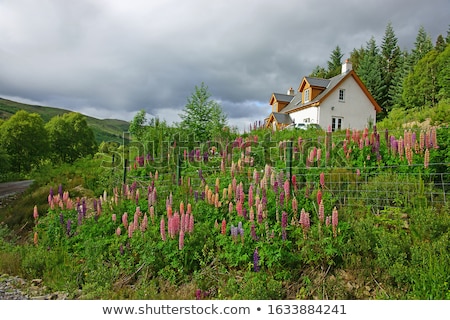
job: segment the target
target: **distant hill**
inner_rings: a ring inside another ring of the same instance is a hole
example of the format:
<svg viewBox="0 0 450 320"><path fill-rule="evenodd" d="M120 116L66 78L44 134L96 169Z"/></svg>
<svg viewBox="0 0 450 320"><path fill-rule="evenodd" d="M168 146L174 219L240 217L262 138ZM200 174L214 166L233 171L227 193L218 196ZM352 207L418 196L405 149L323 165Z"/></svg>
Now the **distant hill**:
<svg viewBox="0 0 450 320"><path fill-rule="evenodd" d="M123 132L128 132L130 122L114 119L99 119L91 117L85 115L88 126L92 128L95 138L98 143L104 142L114 142L123 143ZM42 106L25 104L1 98L0 99L0 118L5 120L9 118L19 110L24 110L31 113L36 113L40 115L45 123L55 116L74 111L57 108Z"/></svg>

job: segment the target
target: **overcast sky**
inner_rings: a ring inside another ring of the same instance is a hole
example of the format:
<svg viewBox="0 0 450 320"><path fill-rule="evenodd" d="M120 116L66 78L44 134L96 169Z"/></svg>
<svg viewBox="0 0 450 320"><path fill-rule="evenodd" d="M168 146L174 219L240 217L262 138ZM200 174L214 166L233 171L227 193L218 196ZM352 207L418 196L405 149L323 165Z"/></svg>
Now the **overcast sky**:
<svg viewBox="0 0 450 320"><path fill-rule="evenodd" d="M273 92L285 93L290 86L297 88L303 76L309 74L318 64L325 67L332 50L339 44L345 60L354 48L361 48L373 35L380 46L387 24L391 22L402 49L412 49L420 26L424 27L434 43L439 34L446 36L450 21L450 0L324 0L320 1L302 0L265 1L261 0L193 0L189 1L157 0L0 0L0 97L24 102L68 109L99 118L131 120L138 111L144 109L150 114L171 123L180 121L179 116L188 98L203 81L214 99L219 101L228 117L229 124L242 130L255 120L262 120L271 112L268 102Z"/></svg>

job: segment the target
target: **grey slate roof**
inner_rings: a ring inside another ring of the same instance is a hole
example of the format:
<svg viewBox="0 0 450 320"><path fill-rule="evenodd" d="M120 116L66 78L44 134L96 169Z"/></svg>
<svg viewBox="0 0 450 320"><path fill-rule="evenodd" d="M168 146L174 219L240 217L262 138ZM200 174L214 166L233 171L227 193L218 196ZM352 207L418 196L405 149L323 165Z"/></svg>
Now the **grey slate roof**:
<svg viewBox="0 0 450 320"><path fill-rule="evenodd" d="M305 77L305 78L311 86L320 87L326 88L330 82L330 79L317 78L311 77Z"/></svg>
<svg viewBox="0 0 450 320"><path fill-rule="evenodd" d="M321 92L318 96L306 103L302 103L302 93L300 92L297 93L289 104L284 108L283 107L283 112L289 113L291 111L300 107L309 105L314 103L318 101L325 95L335 87L347 74L348 73L343 73L345 74L340 74L334 77L329 79L325 79L313 78L312 79L317 80L322 80L322 85L326 82L328 82L326 89ZM311 85L313 84L307 79L311 79L312 78L306 78ZM319 83L319 81L316 82Z"/></svg>
<svg viewBox="0 0 450 320"><path fill-rule="evenodd" d="M292 95L285 94L279 93L273 93L275 97L278 101L289 102L291 101L294 96Z"/></svg>
<svg viewBox="0 0 450 320"><path fill-rule="evenodd" d="M272 113L274 116L274 117L278 123L283 124L289 124L293 123L293 121L290 116L290 115L286 113L274 112Z"/></svg>

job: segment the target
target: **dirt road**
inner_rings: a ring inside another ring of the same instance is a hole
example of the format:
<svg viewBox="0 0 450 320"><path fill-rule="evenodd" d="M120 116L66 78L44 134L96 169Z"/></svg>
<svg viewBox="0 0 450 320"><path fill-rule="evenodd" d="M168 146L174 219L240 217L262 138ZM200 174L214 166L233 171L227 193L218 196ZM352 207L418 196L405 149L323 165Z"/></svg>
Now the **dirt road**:
<svg viewBox="0 0 450 320"><path fill-rule="evenodd" d="M0 183L0 199L8 197L15 194L20 193L26 190L33 182L33 180L24 180L22 181L8 182L4 183Z"/></svg>

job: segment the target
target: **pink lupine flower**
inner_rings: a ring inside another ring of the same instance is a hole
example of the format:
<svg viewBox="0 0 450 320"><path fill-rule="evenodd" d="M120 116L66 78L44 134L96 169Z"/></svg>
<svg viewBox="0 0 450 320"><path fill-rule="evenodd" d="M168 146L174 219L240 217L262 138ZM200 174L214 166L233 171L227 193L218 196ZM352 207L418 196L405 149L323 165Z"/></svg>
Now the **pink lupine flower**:
<svg viewBox="0 0 450 320"><path fill-rule="evenodd" d="M185 212L185 208L184 203L182 200L180 203L180 213L182 216Z"/></svg>
<svg viewBox="0 0 450 320"><path fill-rule="evenodd" d="M122 216L122 224L124 225L125 229L128 229L128 214L126 211Z"/></svg>
<svg viewBox="0 0 450 320"><path fill-rule="evenodd" d="M333 236L336 237L337 235L338 216L338 211L336 207L334 207L332 213L331 221L333 230Z"/></svg>
<svg viewBox="0 0 450 320"><path fill-rule="evenodd" d="M317 204L321 204L320 203L322 199L322 193L321 189L318 189L317 194Z"/></svg>
<svg viewBox="0 0 450 320"><path fill-rule="evenodd" d="M289 199L290 193L290 184L288 179L286 179L283 186L284 190L285 198L288 199Z"/></svg>
<svg viewBox="0 0 450 320"><path fill-rule="evenodd" d="M325 177L324 172L321 172L320 174L319 181L320 179L320 184L322 188L322 190L325 186Z"/></svg>
<svg viewBox="0 0 450 320"><path fill-rule="evenodd" d="M35 205L33 211L33 217L36 221L37 220L39 216L38 211L37 205Z"/></svg>
<svg viewBox="0 0 450 320"><path fill-rule="evenodd" d="M128 237L131 238L132 238L134 231L134 224L130 224L128 227Z"/></svg>
<svg viewBox="0 0 450 320"><path fill-rule="evenodd" d="M253 185L251 185L249 186L248 195L248 206L251 207L253 206L254 199L253 196Z"/></svg>
<svg viewBox="0 0 450 320"><path fill-rule="evenodd" d="M165 225L165 221L163 217L161 218L160 227L160 231L161 237L163 241L166 241Z"/></svg>
<svg viewBox="0 0 450 320"><path fill-rule="evenodd" d="M116 235L119 236L121 235L121 230L120 226L118 227L117 227L116 231Z"/></svg>
<svg viewBox="0 0 450 320"><path fill-rule="evenodd" d="M115 222L116 222L117 218L117 216L114 212L112 215L112 221Z"/></svg>
<svg viewBox="0 0 450 320"><path fill-rule="evenodd" d="M226 220L224 219L222 220L221 229L221 233L222 235L226 235Z"/></svg>
<svg viewBox="0 0 450 320"><path fill-rule="evenodd" d="M429 156L430 158L429 149L427 148L425 149L424 160L424 167L427 168L428 168L429 164Z"/></svg>
<svg viewBox="0 0 450 320"><path fill-rule="evenodd" d="M229 209L228 211L230 215L233 211L233 204L230 200L229 204L228 208L229 206Z"/></svg>
<svg viewBox="0 0 450 320"><path fill-rule="evenodd" d="M191 233L194 231L194 218L193 214L190 214L189 217L189 219L188 232Z"/></svg>
<svg viewBox="0 0 450 320"><path fill-rule="evenodd" d="M293 197L292 202L292 209L295 215L298 211L298 202L296 198L297 197Z"/></svg>
<svg viewBox="0 0 450 320"><path fill-rule="evenodd" d="M319 219L320 223L323 223L325 218L324 211L325 211L324 208L323 200L322 199L319 205Z"/></svg>
<svg viewBox="0 0 450 320"><path fill-rule="evenodd" d="M149 212L152 223L154 223L155 214L154 211L154 206L152 206L149 208Z"/></svg>
<svg viewBox="0 0 450 320"><path fill-rule="evenodd" d="M146 214L145 214L142 221L140 226L140 230L143 232L147 229L148 225L148 219Z"/></svg>
<svg viewBox="0 0 450 320"><path fill-rule="evenodd" d="M185 235L183 230L180 230L179 237L179 250L182 250L184 247L184 235Z"/></svg>

